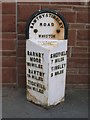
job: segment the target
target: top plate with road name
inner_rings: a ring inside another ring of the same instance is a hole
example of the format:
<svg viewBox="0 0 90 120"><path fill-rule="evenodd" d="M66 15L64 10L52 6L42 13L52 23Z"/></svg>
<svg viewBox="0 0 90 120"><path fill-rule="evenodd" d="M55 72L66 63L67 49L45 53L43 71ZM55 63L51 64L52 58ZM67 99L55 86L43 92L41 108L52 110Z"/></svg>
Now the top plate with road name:
<svg viewBox="0 0 90 120"><path fill-rule="evenodd" d="M66 34L67 24L66 24L64 19L63 16L62 16L58 14L54 11L55 12L48 10L43 10L39 11L37 13L33 14L31 18L28 20L27 24L26 33L27 39L33 38L38 39L36 38L41 38L54 39L61 40L65 39Z"/></svg>

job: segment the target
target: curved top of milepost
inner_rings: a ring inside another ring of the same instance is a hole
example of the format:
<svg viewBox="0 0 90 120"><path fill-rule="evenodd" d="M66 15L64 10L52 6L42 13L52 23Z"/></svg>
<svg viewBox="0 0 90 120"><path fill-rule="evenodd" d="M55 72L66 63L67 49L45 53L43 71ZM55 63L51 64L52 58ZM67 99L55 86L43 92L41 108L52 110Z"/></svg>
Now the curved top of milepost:
<svg viewBox="0 0 90 120"><path fill-rule="evenodd" d="M62 15L58 13L54 10L48 9L44 9L40 10L32 14L29 18L26 23L25 32L26 39L29 39L29 28L30 24L35 17L43 13L50 13L54 14L59 17L62 21L64 25L64 31L65 35L64 33L64 39L67 39L68 37L68 27L67 23L65 19Z"/></svg>

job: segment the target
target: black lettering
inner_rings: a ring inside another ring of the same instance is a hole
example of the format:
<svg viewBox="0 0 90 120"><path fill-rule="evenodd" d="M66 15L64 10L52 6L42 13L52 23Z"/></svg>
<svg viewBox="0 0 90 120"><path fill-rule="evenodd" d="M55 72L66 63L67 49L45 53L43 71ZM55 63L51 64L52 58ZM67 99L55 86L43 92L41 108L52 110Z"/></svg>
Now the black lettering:
<svg viewBox="0 0 90 120"><path fill-rule="evenodd" d="M55 15L51 15L53 16L51 17L55 19L57 17Z"/></svg>
<svg viewBox="0 0 90 120"><path fill-rule="evenodd" d="M35 87L33 87L33 90L35 90Z"/></svg>
<svg viewBox="0 0 90 120"><path fill-rule="evenodd" d="M59 62L64 61L64 57L56 59L55 58L55 63Z"/></svg>
<svg viewBox="0 0 90 120"><path fill-rule="evenodd" d="M33 59L34 58L30 57L30 61L33 61Z"/></svg>
<svg viewBox="0 0 90 120"><path fill-rule="evenodd" d="M54 23L51 23L51 26L54 26Z"/></svg>
<svg viewBox="0 0 90 120"><path fill-rule="evenodd" d="M30 28L33 28L33 26L30 26Z"/></svg>
<svg viewBox="0 0 90 120"><path fill-rule="evenodd" d="M42 26L42 23L40 23L40 26Z"/></svg>
<svg viewBox="0 0 90 120"><path fill-rule="evenodd" d="M41 89L39 89L39 92L43 94L45 92Z"/></svg>
<svg viewBox="0 0 90 120"><path fill-rule="evenodd" d="M51 60L51 65L53 62L53 60Z"/></svg>
<svg viewBox="0 0 90 120"><path fill-rule="evenodd" d="M48 17L48 14L46 14L46 17Z"/></svg>
<svg viewBox="0 0 90 120"><path fill-rule="evenodd" d="M62 22L60 22L59 25L62 25Z"/></svg>
<svg viewBox="0 0 90 120"><path fill-rule="evenodd" d="M50 26L50 23L48 23L47 26Z"/></svg>
<svg viewBox="0 0 90 120"><path fill-rule="evenodd" d="M30 69L28 69L28 73L30 73Z"/></svg>
<svg viewBox="0 0 90 120"><path fill-rule="evenodd" d="M55 76L63 73L64 71L65 70L62 70L55 72Z"/></svg>
<svg viewBox="0 0 90 120"><path fill-rule="evenodd" d="M52 54L51 53L50 58L52 58Z"/></svg>
<svg viewBox="0 0 90 120"><path fill-rule="evenodd" d="M44 17L45 15L45 13L41 15Z"/></svg>
<svg viewBox="0 0 90 120"><path fill-rule="evenodd" d="M30 78L31 77L30 74L26 74L28 75L26 76Z"/></svg>
<svg viewBox="0 0 90 120"><path fill-rule="evenodd" d="M49 17L51 17L51 15L53 14L49 13Z"/></svg>
<svg viewBox="0 0 90 120"><path fill-rule="evenodd" d="M40 20L42 17L40 14L39 16Z"/></svg>
<svg viewBox="0 0 90 120"><path fill-rule="evenodd" d="M36 23L37 21L35 18L33 22Z"/></svg>
<svg viewBox="0 0 90 120"><path fill-rule="evenodd" d="M53 77L53 73L51 73L51 77Z"/></svg>
<svg viewBox="0 0 90 120"><path fill-rule="evenodd" d="M34 23L30 23L33 25L34 27Z"/></svg>
<svg viewBox="0 0 90 120"><path fill-rule="evenodd" d="M46 26L46 23L42 24L45 26Z"/></svg>
<svg viewBox="0 0 90 120"><path fill-rule="evenodd" d="M39 35L39 38L41 38L41 35Z"/></svg>
<svg viewBox="0 0 90 120"><path fill-rule="evenodd" d="M51 58L53 58L66 55L66 51L62 51L64 52L53 53L51 56Z"/></svg>
<svg viewBox="0 0 90 120"><path fill-rule="evenodd" d="M27 89L32 89L32 87L28 85L27 84Z"/></svg>
<svg viewBox="0 0 90 120"><path fill-rule="evenodd" d="M27 55L29 55L29 51L27 51Z"/></svg>
<svg viewBox="0 0 90 120"><path fill-rule="evenodd" d="M61 25L60 28L63 28L63 25Z"/></svg>
<svg viewBox="0 0 90 120"><path fill-rule="evenodd" d="M35 52L33 52L33 56L35 56Z"/></svg>
<svg viewBox="0 0 90 120"><path fill-rule="evenodd" d="M40 18L36 17L37 20L40 20L38 19Z"/></svg>

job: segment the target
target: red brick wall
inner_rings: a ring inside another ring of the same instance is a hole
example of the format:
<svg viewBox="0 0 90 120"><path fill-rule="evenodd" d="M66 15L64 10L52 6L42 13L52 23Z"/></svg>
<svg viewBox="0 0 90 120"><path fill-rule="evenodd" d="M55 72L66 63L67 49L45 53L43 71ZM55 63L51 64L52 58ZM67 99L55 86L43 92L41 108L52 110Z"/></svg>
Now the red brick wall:
<svg viewBox="0 0 90 120"><path fill-rule="evenodd" d="M16 37L16 4L14 3L3 3L2 6L2 50L3 48L2 55L3 55L2 60L2 80L3 84L16 84L17 73L16 68L17 70L16 63L16 58L17 60L16 51L16 45L17 47L16 42L17 44Z"/></svg>
<svg viewBox="0 0 90 120"><path fill-rule="evenodd" d="M26 43L25 36L25 25L28 18L36 11L40 9L47 8L54 9L64 16L69 26L68 35L68 59L67 78L67 84L80 84L84 85L88 84L88 52L89 54L88 45L88 34L90 34L90 25L88 22L88 5L87 5L83 3L39 3L21 3L21 2L16 4L14 3L3 3L2 8L3 6L2 13L2 18L3 22L2 22L3 42L3 83L9 83L7 84L14 83L15 83L20 86L25 86L25 41ZM17 10L17 14L16 12Z"/></svg>

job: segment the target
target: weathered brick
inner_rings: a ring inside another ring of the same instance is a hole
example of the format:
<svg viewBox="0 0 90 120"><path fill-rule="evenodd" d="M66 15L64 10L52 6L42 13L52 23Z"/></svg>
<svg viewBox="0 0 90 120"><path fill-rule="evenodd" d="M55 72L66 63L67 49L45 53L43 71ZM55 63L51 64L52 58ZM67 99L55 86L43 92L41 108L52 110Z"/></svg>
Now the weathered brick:
<svg viewBox="0 0 90 120"><path fill-rule="evenodd" d="M76 34L76 30L69 30L68 33L68 40L69 46L75 46L75 40Z"/></svg>
<svg viewBox="0 0 90 120"><path fill-rule="evenodd" d="M6 56L8 57L2 57L2 67L16 67L16 57L10 57Z"/></svg>
<svg viewBox="0 0 90 120"><path fill-rule="evenodd" d="M0 30L0 40L2 40L2 32Z"/></svg>
<svg viewBox="0 0 90 120"><path fill-rule="evenodd" d="M16 3L12 3L6 2L8 3L2 3L2 14L15 14L16 12Z"/></svg>
<svg viewBox="0 0 90 120"><path fill-rule="evenodd" d="M84 6L73 6L73 10L79 12L88 12L88 6L82 5Z"/></svg>
<svg viewBox="0 0 90 120"><path fill-rule="evenodd" d="M2 53L3 56L8 56L8 57L12 56L16 56L16 50L3 50Z"/></svg>
<svg viewBox="0 0 90 120"><path fill-rule="evenodd" d="M35 5L40 4L38 5L45 4L49 4L51 2L39 2L35 1L37 2L32 2L32 0L30 2L26 1L28 2L23 1L25 2L18 2L18 5L24 4L28 5L26 4L31 5Z"/></svg>
<svg viewBox="0 0 90 120"><path fill-rule="evenodd" d="M78 30L77 33L77 40L81 40L88 41L88 34L90 34L90 30Z"/></svg>
<svg viewBox="0 0 90 120"><path fill-rule="evenodd" d="M2 23L2 14L0 14L0 23ZM2 32L2 24L0 24L0 32Z"/></svg>
<svg viewBox="0 0 90 120"><path fill-rule="evenodd" d="M88 65L88 72L90 78L90 67ZM89 58L89 60L90 60L90 59Z"/></svg>
<svg viewBox="0 0 90 120"><path fill-rule="evenodd" d="M24 47L22 48L26 49L26 40L25 39L23 40L18 40L18 47Z"/></svg>
<svg viewBox="0 0 90 120"><path fill-rule="evenodd" d="M90 54L90 48L89 46L88 51Z"/></svg>
<svg viewBox="0 0 90 120"><path fill-rule="evenodd" d="M55 4L59 5L57 4L65 5L69 6L67 5L73 5L71 6L76 5L84 5L84 3L82 2L61 2L63 1L59 2L55 2L52 0L51 0L50 4Z"/></svg>
<svg viewBox="0 0 90 120"><path fill-rule="evenodd" d="M0 39L0 51L2 48L2 39Z"/></svg>
<svg viewBox="0 0 90 120"><path fill-rule="evenodd" d="M56 13L58 11L59 12L63 11L64 12L68 12L66 11L70 12L71 11L72 13L72 6L67 6L59 4L58 5L56 4L52 4L54 5L50 4L46 5L47 4L42 4L41 7L41 9L46 9L46 8L54 10L56 10Z"/></svg>
<svg viewBox="0 0 90 120"><path fill-rule="evenodd" d="M90 24L86 24L86 29L90 29ZM90 16L89 15L89 17L90 17ZM90 20L90 19L89 18L89 20Z"/></svg>
<svg viewBox="0 0 90 120"><path fill-rule="evenodd" d="M26 34L18 34L18 40L26 40L25 35Z"/></svg>
<svg viewBox="0 0 90 120"><path fill-rule="evenodd" d="M88 59L89 54L87 53L72 53L71 57L76 58L81 58Z"/></svg>
<svg viewBox="0 0 90 120"><path fill-rule="evenodd" d="M86 47L72 47L72 53L84 53L84 54L88 52L88 48Z"/></svg>
<svg viewBox="0 0 90 120"><path fill-rule="evenodd" d="M77 75L79 71L79 69L77 68L67 68L67 74L70 75Z"/></svg>
<svg viewBox="0 0 90 120"><path fill-rule="evenodd" d="M26 76L24 75L20 75L19 73L18 78L18 83L19 87L24 87L25 89L26 85Z"/></svg>
<svg viewBox="0 0 90 120"><path fill-rule="evenodd" d="M12 68L8 67L10 68L2 68L2 82L5 83L16 83L16 68Z"/></svg>
<svg viewBox="0 0 90 120"><path fill-rule="evenodd" d="M88 84L88 75L67 75L67 81L66 79L67 84Z"/></svg>
<svg viewBox="0 0 90 120"><path fill-rule="evenodd" d="M2 14L2 3L0 1L0 14Z"/></svg>
<svg viewBox="0 0 90 120"><path fill-rule="evenodd" d="M9 15L2 15L2 32L16 32L16 20L15 16Z"/></svg>
<svg viewBox="0 0 90 120"><path fill-rule="evenodd" d="M62 14L67 22L68 23L75 23L76 16L75 12L61 12L63 11L59 12Z"/></svg>
<svg viewBox="0 0 90 120"><path fill-rule="evenodd" d="M2 67L2 56L0 56L0 67ZM0 72L1 72L1 71L0 70Z"/></svg>
<svg viewBox="0 0 90 120"><path fill-rule="evenodd" d="M24 22L22 23L18 23L18 34L25 34L25 29L26 23Z"/></svg>
<svg viewBox="0 0 90 120"><path fill-rule="evenodd" d="M80 58L82 59L76 58L70 58L67 60L67 64L68 68L87 68L88 66L88 59Z"/></svg>
<svg viewBox="0 0 90 120"><path fill-rule="evenodd" d="M0 50L0 56L2 56L2 50Z"/></svg>
<svg viewBox="0 0 90 120"><path fill-rule="evenodd" d="M85 69L79 68L79 74L88 74L86 75L90 74L87 72L89 71L88 68L83 68Z"/></svg>
<svg viewBox="0 0 90 120"><path fill-rule="evenodd" d="M26 50L24 48L20 47L18 49L18 57L25 57L26 55Z"/></svg>
<svg viewBox="0 0 90 120"><path fill-rule="evenodd" d="M0 67L0 83L2 86L2 67Z"/></svg>
<svg viewBox="0 0 90 120"><path fill-rule="evenodd" d="M77 41L77 46L87 46L87 48L89 44L88 41Z"/></svg>
<svg viewBox="0 0 90 120"><path fill-rule="evenodd" d="M26 21L35 11L39 10L40 6L39 8L39 5L33 5L25 4L21 4L19 5L18 6L18 21Z"/></svg>
<svg viewBox="0 0 90 120"><path fill-rule="evenodd" d="M80 24L74 23L73 23L69 25L69 29L74 29L72 30L81 29L85 29L86 25L81 23Z"/></svg>
<svg viewBox="0 0 90 120"><path fill-rule="evenodd" d="M88 88L90 88L90 73L88 76Z"/></svg>
<svg viewBox="0 0 90 120"><path fill-rule="evenodd" d="M88 23L89 22L88 19L88 15L89 17L88 12L78 12L77 15L77 23Z"/></svg>
<svg viewBox="0 0 90 120"><path fill-rule="evenodd" d="M16 40L3 40L2 43L2 49L5 50L15 50L16 48Z"/></svg>
<svg viewBox="0 0 90 120"><path fill-rule="evenodd" d="M67 52L67 57L70 57L71 51L71 47L68 47Z"/></svg>
<svg viewBox="0 0 90 120"><path fill-rule="evenodd" d="M25 76L26 72L26 58L24 57L18 57L18 65L17 63L18 67L18 73L20 74L24 74Z"/></svg>
<svg viewBox="0 0 90 120"><path fill-rule="evenodd" d="M17 83L4 83L3 82L2 87L10 87L15 88L17 85Z"/></svg>
<svg viewBox="0 0 90 120"><path fill-rule="evenodd" d="M18 67L18 74L24 74L25 76L26 72L26 64L19 64Z"/></svg>
<svg viewBox="0 0 90 120"><path fill-rule="evenodd" d="M24 57L19 57L18 60L18 64L17 62L18 65L22 64L26 64L26 58Z"/></svg>
<svg viewBox="0 0 90 120"><path fill-rule="evenodd" d="M9 33L4 33L3 31L2 35L2 39L10 39L8 40L12 39L16 39L16 33L11 33L13 32Z"/></svg>

